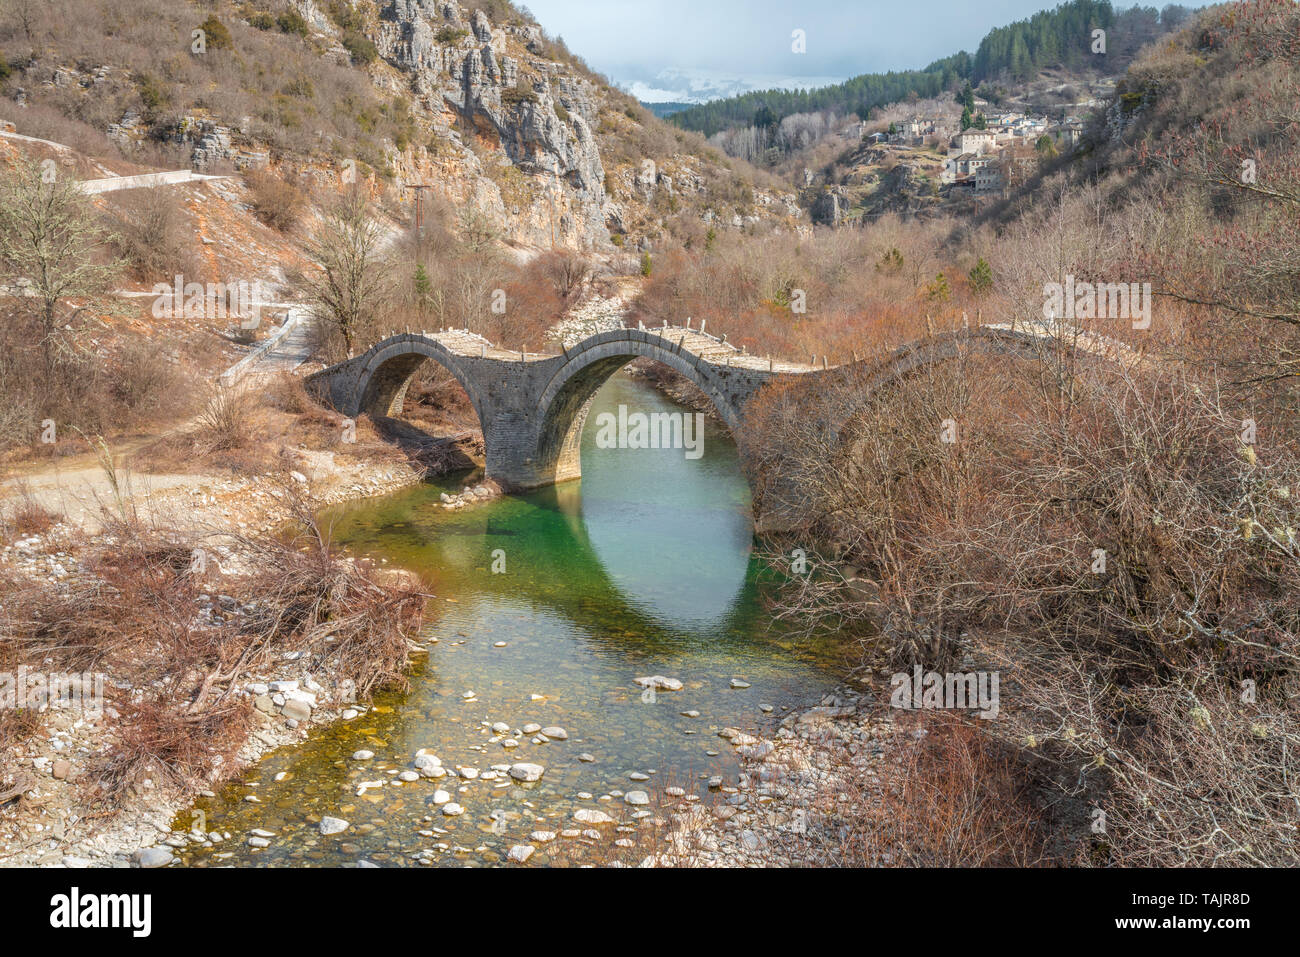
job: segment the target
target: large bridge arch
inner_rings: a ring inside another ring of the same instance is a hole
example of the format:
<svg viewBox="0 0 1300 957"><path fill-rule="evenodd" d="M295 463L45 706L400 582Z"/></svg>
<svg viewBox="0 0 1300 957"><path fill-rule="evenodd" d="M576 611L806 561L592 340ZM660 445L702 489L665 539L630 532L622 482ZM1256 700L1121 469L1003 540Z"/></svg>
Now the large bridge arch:
<svg viewBox="0 0 1300 957"><path fill-rule="evenodd" d="M811 423L830 440L830 446L850 455L853 431L887 390L920 372L970 358L1004 358L1026 362L1047 369L1054 369L1063 379L1072 380L1081 368L1103 365L1131 365L1143 362L1142 356L1120 341L1093 334L1061 335L1046 327L999 325L963 328L907 342L882 358L840 366L804 377L807 386L823 391L839 387L848 400L834 405L828 415L826 407L811 401L805 414L821 417ZM766 474L749 475L762 532L799 528L809 513L806 488L793 479L779 458L768 465Z"/></svg>
<svg viewBox="0 0 1300 957"><path fill-rule="evenodd" d="M1059 335L1049 328L1036 326L991 325L960 329L911 341L899 347L887 356L874 362L841 367L831 372L845 377L854 387L857 397L856 407L861 408L874 401L879 392L923 369L930 369L950 361L974 357L1004 357L1036 363L1046 368L1053 359L1060 359L1059 373L1071 377L1080 365L1137 363L1142 357L1124 343L1090 333L1073 336ZM850 424L855 416L851 414L830 426L837 432Z"/></svg>
<svg viewBox="0 0 1300 957"><path fill-rule="evenodd" d="M741 397L711 365L688 351L674 347L664 338L635 330L618 330L590 337L566 352L564 361L551 376L540 396L538 407L541 415L534 461L539 473L550 481L558 482L581 477L581 437L592 399L601 386L621 368L638 358L647 358L661 363L682 375L703 391L734 435L741 422L743 402L750 390Z"/></svg>

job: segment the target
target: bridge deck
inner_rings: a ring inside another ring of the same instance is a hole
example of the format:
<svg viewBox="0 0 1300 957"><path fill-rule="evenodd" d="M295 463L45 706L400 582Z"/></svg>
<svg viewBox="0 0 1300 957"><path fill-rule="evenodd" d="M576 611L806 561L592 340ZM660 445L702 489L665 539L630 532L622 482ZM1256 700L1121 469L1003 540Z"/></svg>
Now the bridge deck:
<svg viewBox="0 0 1300 957"><path fill-rule="evenodd" d="M698 330L675 326L641 328L643 332L661 337L668 346L690 353L713 365L782 373L805 373L817 371L819 366L751 355L716 337ZM462 329L444 329L437 332L422 332L424 336L438 342L451 352L459 356L488 358L517 362L535 362L548 360L561 354L514 351L500 348L481 335Z"/></svg>

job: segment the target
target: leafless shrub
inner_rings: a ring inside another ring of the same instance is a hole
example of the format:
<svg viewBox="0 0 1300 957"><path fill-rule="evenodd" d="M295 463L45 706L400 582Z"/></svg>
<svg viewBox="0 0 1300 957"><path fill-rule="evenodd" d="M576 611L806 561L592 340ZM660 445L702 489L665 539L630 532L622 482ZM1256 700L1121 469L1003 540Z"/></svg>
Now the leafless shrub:
<svg viewBox="0 0 1300 957"><path fill-rule="evenodd" d="M802 852L831 865L845 867L940 867L1039 866L1055 862L1047 855L1045 821L1033 793L1032 778L1025 774L1016 752L958 718L939 715L905 735L900 731L887 741L887 751L870 776L864 774L861 759L840 746L831 746L831 765L805 817Z"/></svg>
<svg viewBox="0 0 1300 957"><path fill-rule="evenodd" d="M539 266L561 300L567 304L575 299L591 276L592 268L590 261L580 254L571 250L562 250L556 249L543 254L539 259Z"/></svg>
<svg viewBox="0 0 1300 957"><path fill-rule="evenodd" d="M163 281L170 283L175 275L184 275L188 281L201 281L202 265L193 243L193 230L187 219L176 191L165 189L138 189L124 192L113 204L119 212L113 223L115 245L137 279L148 282Z"/></svg>
<svg viewBox="0 0 1300 957"><path fill-rule="evenodd" d="M265 641L281 641L292 635L299 646L321 656L328 655L337 670L354 678L358 693L366 697L379 686L403 683L408 654L408 640L420 623L426 598L416 587L381 586L363 565L336 556L327 534L306 504L291 488L285 490L296 532L289 540L246 540L241 543L255 571L252 581L262 600L244 627Z"/></svg>
<svg viewBox="0 0 1300 957"><path fill-rule="evenodd" d="M250 418L253 410L254 400L250 393L238 387L217 386L213 391L197 419L198 434L208 451L230 451L245 447L252 439Z"/></svg>
<svg viewBox="0 0 1300 957"><path fill-rule="evenodd" d="M91 779L99 789L99 796L108 803L120 802L147 776L169 791L184 793L204 786L224 767L230 767L251 726L251 705L248 700L230 701L197 713L190 712L164 693L137 703L123 703L111 748L91 766Z"/></svg>
<svg viewBox="0 0 1300 957"><path fill-rule="evenodd" d="M1045 345L1041 363L968 359L917 371L863 399L863 383L850 378L824 395L771 398L761 427L749 429L751 468L785 476L773 493L804 517L792 539L818 544L815 573L794 577L777 614L859 636L865 660L922 661L940 668L971 656L1004 669L1004 716L985 731L1027 751L1025 760L1068 799L1072 815L1091 801L1107 809L1112 826L1106 852L1116 860L1189 864L1291 860L1294 848L1275 840L1298 820L1283 783L1293 772L1279 750L1299 729L1286 702L1300 659L1300 613L1292 597L1300 583L1295 499L1300 468L1284 448L1243 444L1243 413L1231 411L1213 385L1171 368L1098 364ZM1255 708L1228 709L1230 690L1249 678L1258 688ZM954 442L942 441L945 419L954 427Z"/></svg>
<svg viewBox="0 0 1300 957"><path fill-rule="evenodd" d="M231 695L254 667L266 667L280 649L304 649L319 657L318 673L354 680L362 696L385 683L400 682L407 662L407 639L420 624L425 597L411 585L380 584L364 566L333 554L304 500L286 485L287 514L302 525L303 534L281 541L234 540L251 572L226 575L216 562L196 562L196 553L213 547L206 540L132 520L108 521L103 542L82 555L82 572L65 583L16 576L0 580L0 666L15 661L41 661L66 671L106 671L148 691L143 697L113 702L121 717L113 724L111 746L93 765L91 778L105 801L119 803L145 775L170 788L189 789L233 770L232 757L246 736L250 715L247 700ZM219 574L233 601L216 615L202 613L200 594L214 590L209 577ZM6 725L2 730L12 736L23 729Z"/></svg>
<svg viewBox="0 0 1300 957"><path fill-rule="evenodd" d="M38 502L29 484L20 482L8 501L0 503L0 541L11 541L17 538L34 534L41 534L50 530L59 519Z"/></svg>
<svg viewBox="0 0 1300 957"><path fill-rule="evenodd" d="M307 192L299 185L269 171L263 170L246 172L244 179L251 193L255 211L259 219L281 232L288 232L298 225L306 211L309 200Z"/></svg>
<svg viewBox="0 0 1300 957"><path fill-rule="evenodd" d="M288 372L284 372L274 377L267 391L268 402L273 408L293 414L301 414L319 407L308 393L303 378Z"/></svg>
<svg viewBox="0 0 1300 957"><path fill-rule="evenodd" d="M159 346L145 343L127 343L112 363L110 380L112 396L123 409L137 415L156 413L165 405L169 408L178 411L177 397L183 393L180 387L184 377L181 371Z"/></svg>

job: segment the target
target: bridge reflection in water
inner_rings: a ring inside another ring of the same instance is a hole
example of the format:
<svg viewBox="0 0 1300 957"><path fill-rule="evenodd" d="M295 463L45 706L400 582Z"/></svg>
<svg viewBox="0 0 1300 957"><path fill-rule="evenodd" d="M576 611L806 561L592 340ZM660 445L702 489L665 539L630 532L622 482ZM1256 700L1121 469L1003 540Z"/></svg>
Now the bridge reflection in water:
<svg viewBox="0 0 1300 957"><path fill-rule="evenodd" d="M435 594L491 600L549 610L598 640L603 637L592 621L609 622L613 634L634 634L646 652L694 640L742 643L767 627L756 598L759 564L752 556L753 528L748 487L741 471L735 446L723 426L706 421L703 458L689 461L682 450L598 448L594 441L595 426L587 430L583 446L584 479L457 511L442 509L437 489L416 488L382 501L341 508L336 515L336 535L357 552L382 556L423 573ZM674 407L652 390L620 375L601 391L599 406L625 404L637 409L668 410ZM497 554L504 560L505 573L492 572Z"/></svg>

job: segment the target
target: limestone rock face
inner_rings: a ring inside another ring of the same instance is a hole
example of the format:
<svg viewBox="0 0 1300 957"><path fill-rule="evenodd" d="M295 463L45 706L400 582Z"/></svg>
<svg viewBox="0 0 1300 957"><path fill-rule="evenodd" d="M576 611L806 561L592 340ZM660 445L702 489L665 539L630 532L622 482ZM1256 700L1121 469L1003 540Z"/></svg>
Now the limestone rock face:
<svg viewBox="0 0 1300 957"><path fill-rule="evenodd" d="M382 7L376 46L387 62L412 76L412 86L429 113L445 118L447 139L465 152L464 161L490 184L461 184L462 195L455 198L489 216L505 219L506 231L515 241L549 244L553 235L558 244L584 248L608 245L609 235L605 225L605 173L593 131L598 115L597 92L592 83L549 60L519 55L541 50L542 34L537 26L496 28L481 9L468 18L455 0L390 0ZM474 154L466 140L471 136L490 149Z"/></svg>

